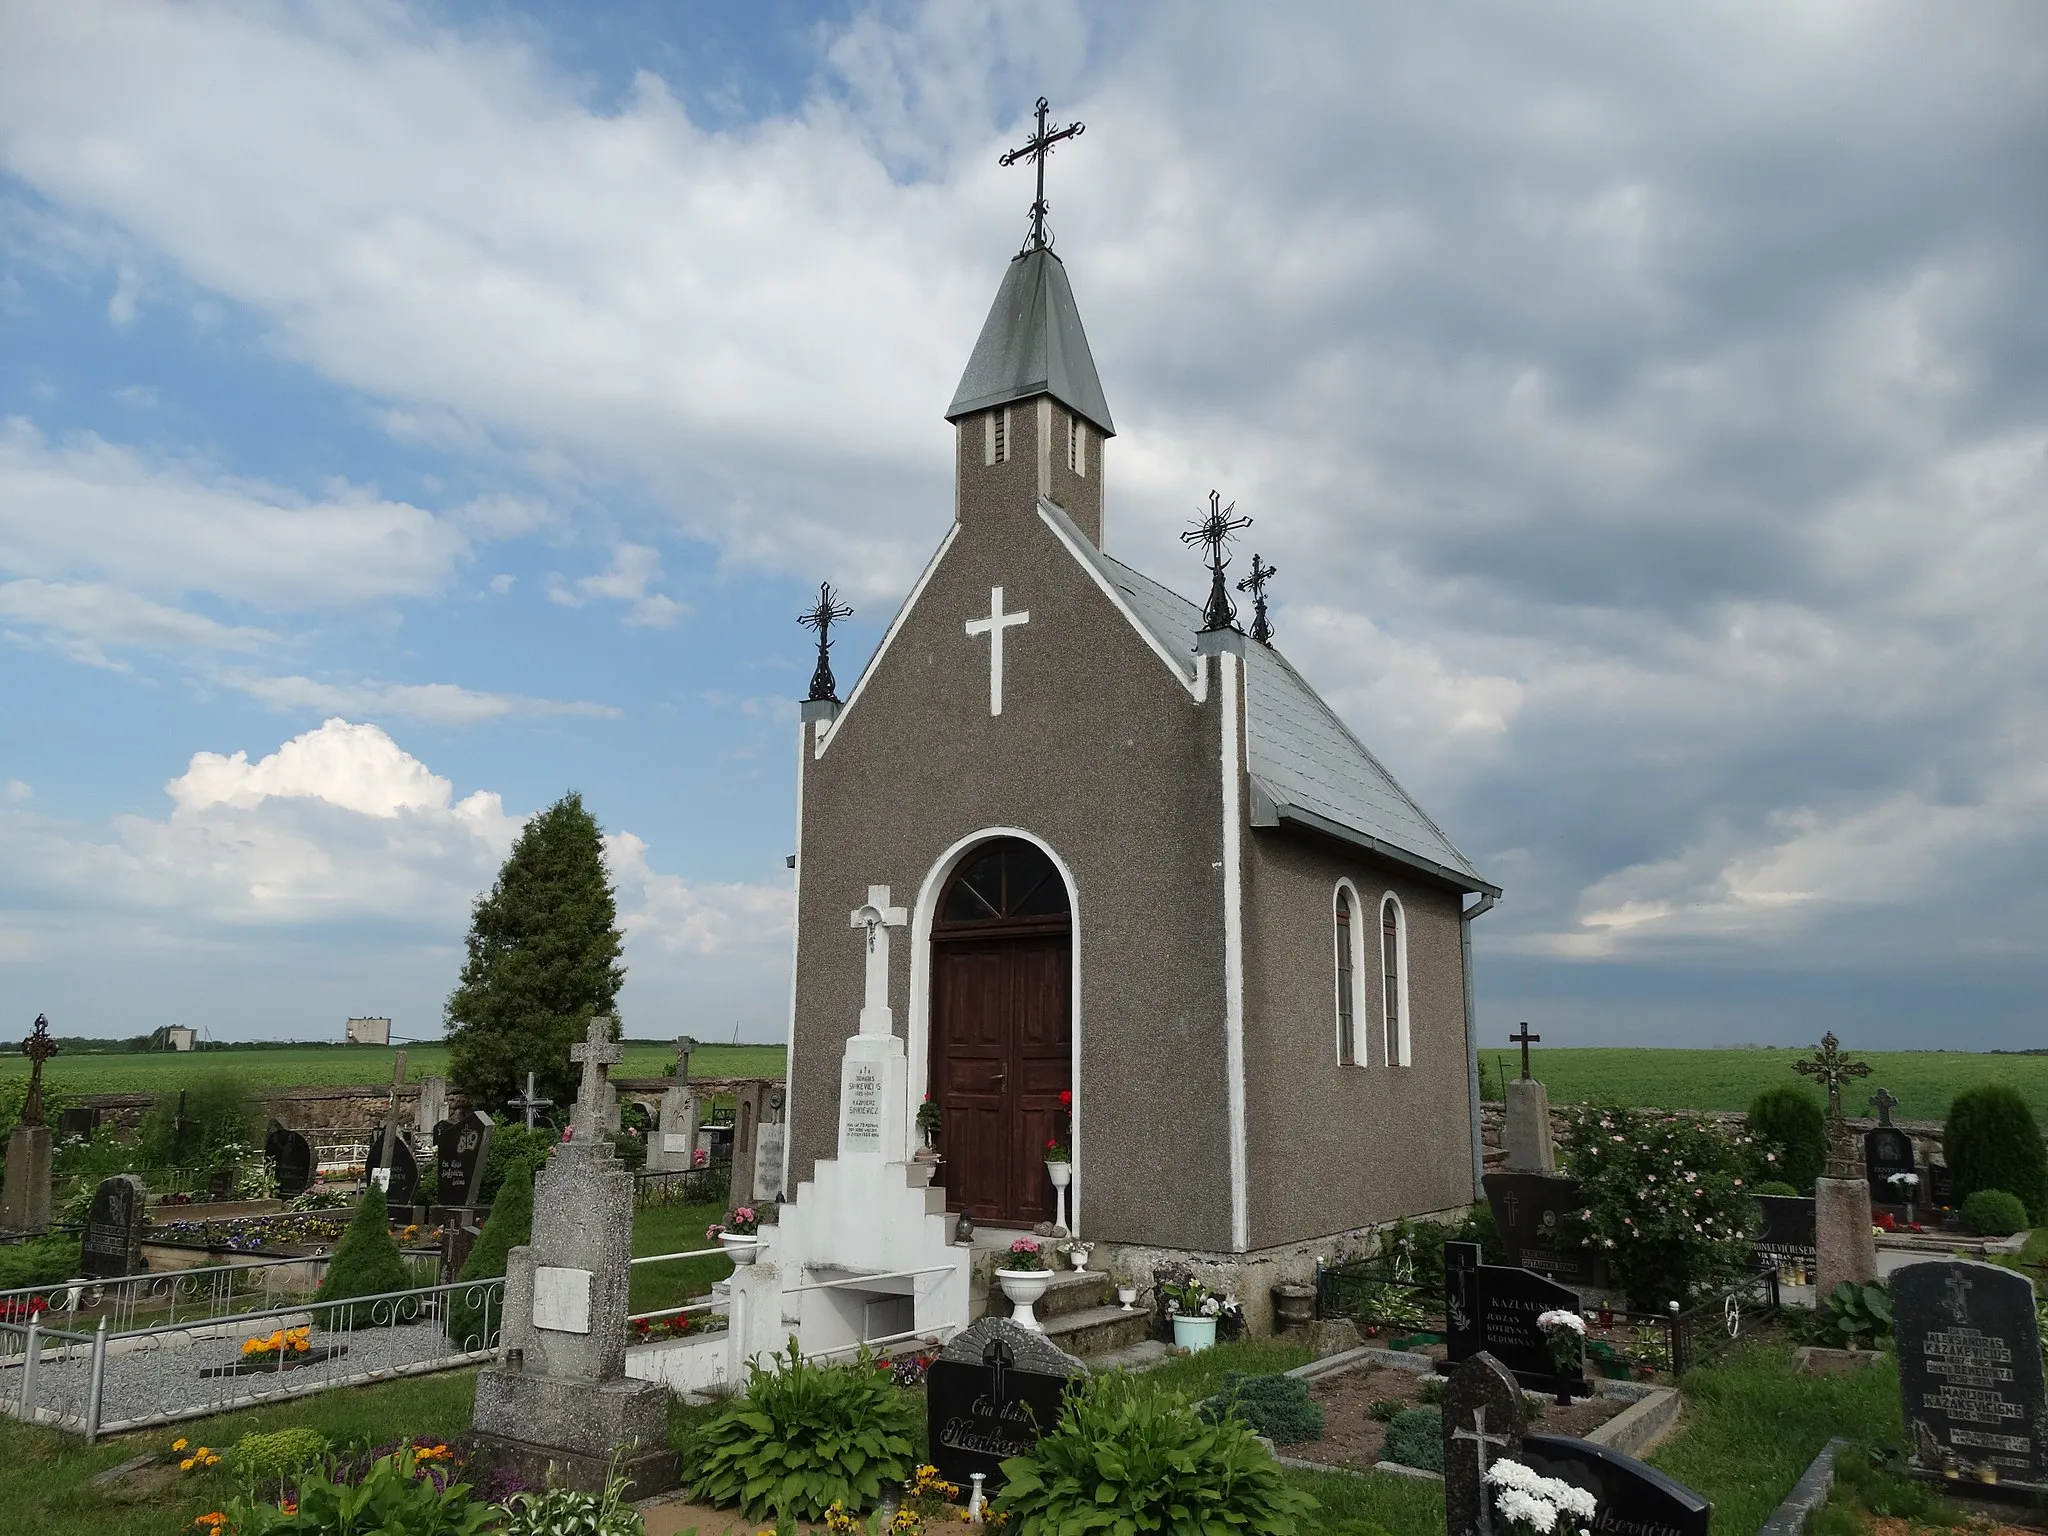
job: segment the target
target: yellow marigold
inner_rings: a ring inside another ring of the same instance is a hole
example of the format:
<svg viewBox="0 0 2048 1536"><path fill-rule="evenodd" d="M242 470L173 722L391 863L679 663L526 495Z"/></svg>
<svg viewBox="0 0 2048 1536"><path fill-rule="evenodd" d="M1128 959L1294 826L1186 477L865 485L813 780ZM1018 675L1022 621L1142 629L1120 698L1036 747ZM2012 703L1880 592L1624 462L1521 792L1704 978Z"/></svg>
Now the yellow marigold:
<svg viewBox="0 0 2048 1536"><path fill-rule="evenodd" d="M172 1442L171 1449L174 1452L182 1452L187 1448L188 1442L185 1438L181 1437Z"/></svg>
<svg viewBox="0 0 2048 1536"><path fill-rule="evenodd" d="M194 1469L195 1463L195 1458L185 1458L180 1463L180 1470L186 1472L190 1472Z"/></svg>
<svg viewBox="0 0 2048 1536"><path fill-rule="evenodd" d="M219 1532L227 1526L227 1517L223 1512L215 1511L196 1517L193 1525L209 1532Z"/></svg>

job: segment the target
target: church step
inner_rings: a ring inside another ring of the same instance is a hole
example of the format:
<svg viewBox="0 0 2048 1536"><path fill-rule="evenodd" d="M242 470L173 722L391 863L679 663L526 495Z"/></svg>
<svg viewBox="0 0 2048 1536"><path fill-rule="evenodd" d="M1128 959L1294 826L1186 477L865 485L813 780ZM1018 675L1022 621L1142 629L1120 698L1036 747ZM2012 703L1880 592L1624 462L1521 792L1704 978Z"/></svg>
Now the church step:
<svg viewBox="0 0 2048 1536"><path fill-rule="evenodd" d="M1127 1349L1144 1341L1149 1331L1151 1317L1144 1311L1124 1312L1118 1306L1103 1306L1042 1318L1043 1329L1049 1340L1068 1353L1085 1359Z"/></svg>
<svg viewBox="0 0 2048 1536"><path fill-rule="evenodd" d="M1112 1290L1110 1276L1100 1272L1068 1270L1056 1275L1042 1298L1034 1307L1035 1314L1042 1319L1103 1307L1109 1300Z"/></svg>
<svg viewBox="0 0 2048 1536"><path fill-rule="evenodd" d="M1148 1338L1134 1345L1089 1357L1087 1362L1092 1373L1099 1374L1114 1370L1122 1370L1135 1373L1147 1370L1163 1363L1170 1358L1170 1346L1159 1340Z"/></svg>

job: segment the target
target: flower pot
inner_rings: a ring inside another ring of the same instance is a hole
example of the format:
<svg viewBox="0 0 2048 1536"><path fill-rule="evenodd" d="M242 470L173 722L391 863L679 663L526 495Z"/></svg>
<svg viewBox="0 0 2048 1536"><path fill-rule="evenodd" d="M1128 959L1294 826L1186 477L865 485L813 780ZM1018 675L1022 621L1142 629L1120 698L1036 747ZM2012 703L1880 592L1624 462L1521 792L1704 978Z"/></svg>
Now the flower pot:
<svg viewBox="0 0 2048 1536"><path fill-rule="evenodd" d="M1045 1270L1017 1270L997 1269L996 1278L1005 1296L1012 1304L1012 1322L1028 1330L1044 1332L1033 1312L1033 1307L1043 1296L1053 1277L1052 1272Z"/></svg>
<svg viewBox="0 0 2048 1536"><path fill-rule="evenodd" d="M1085 1271L1091 1245L1076 1243L1068 1249L1066 1256L1072 1269L1078 1272Z"/></svg>
<svg viewBox="0 0 2048 1536"><path fill-rule="evenodd" d="M720 1233L718 1240L727 1256L735 1266L750 1265L754 1263L758 1254L759 1240L757 1234Z"/></svg>
<svg viewBox="0 0 2048 1536"><path fill-rule="evenodd" d="M1139 1292L1136 1286L1118 1286L1116 1290L1116 1296L1123 1312L1135 1312Z"/></svg>
<svg viewBox="0 0 2048 1536"><path fill-rule="evenodd" d="M1275 1331L1281 1333L1307 1330L1316 1321L1317 1303L1317 1289L1311 1284L1283 1283L1272 1287L1271 1292L1275 1321Z"/></svg>
<svg viewBox="0 0 2048 1536"><path fill-rule="evenodd" d="M1192 1316L1174 1313L1172 1320L1175 1345L1187 1349L1190 1353L1203 1351L1212 1347L1216 1341L1217 1319L1211 1316Z"/></svg>
<svg viewBox="0 0 2048 1536"><path fill-rule="evenodd" d="M1068 1187L1071 1181L1072 1166L1070 1161L1048 1159L1045 1165L1054 1188L1063 1189Z"/></svg>

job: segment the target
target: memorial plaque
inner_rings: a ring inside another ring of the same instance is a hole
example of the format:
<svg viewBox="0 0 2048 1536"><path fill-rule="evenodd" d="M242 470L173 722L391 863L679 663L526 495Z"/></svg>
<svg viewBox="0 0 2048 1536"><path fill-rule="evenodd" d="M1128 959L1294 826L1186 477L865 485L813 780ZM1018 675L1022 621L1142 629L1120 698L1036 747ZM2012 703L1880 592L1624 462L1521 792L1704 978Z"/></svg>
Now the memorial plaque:
<svg viewBox="0 0 2048 1536"><path fill-rule="evenodd" d="M882 1098L883 1076L880 1066L870 1061L855 1060L849 1067L842 1111L846 1144L850 1150L862 1152L881 1152Z"/></svg>
<svg viewBox="0 0 2048 1536"><path fill-rule="evenodd" d="M1447 1536L1484 1536L1492 1530L1484 1473L1498 1457L1518 1458L1525 1425L1523 1390L1517 1379L1489 1354L1481 1351L1457 1366L1448 1377L1442 1409L1444 1487Z"/></svg>
<svg viewBox="0 0 2048 1536"><path fill-rule="evenodd" d="M1548 1349L1535 1321L1544 1312L1556 1309L1580 1311L1578 1296L1568 1287L1521 1268L1480 1264L1477 1244L1449 1243L1445 1245L1446 1283L1446 1351L1451 1362L1462 1362L1482 1352L1488 1353L1534 1391L1557 1391L1558 1379L1551 1366ZM1568 1390L1581 1396L1590 1390L1583 1380L1572 1380Z"/></svg>
<svg viewBox="0 0 2048 1536"><path fill-rule="evenodd" d="M1568 1217L1584 1207L1576 1181L1566 1176L1536 1173L1487 1172L1483 1177L1484 1190L1508 1263L1572 1285L1605 1288L1604 1265L1592 1251L1571 1238L1567 1230Z"/></svg>
<svg viewBox="0 0 2048 1536"><path fill-rule="evenodd" d="M384 1191L388 1207L405 1207L413 1204L418 1184L418 1167L414 1153L402 1133L395 1135L393 1141L395 1150L388 1164L384 1152L384 1132L380 1127L371 1133L366 1162L366 1179Z"/></svg>
<svg viewBox="0 0 2048 1536"><path fill-rule="evenodd" d="M291 1199L303 1194L311 1184L314 1172L314 1156L310 1142L303 1134L272 1119L265 1141L265 1155L275 1177L279 1198Z"/></svg>
<svg viewBox="0 0 2048 1536"><path fill-rule="evenodd" d="M471 1109L453 1121L443 1121L435 1127L434 1138L439 1180L439 1203L447 1207L463 1209L474 1207L478 1201L494 1124L490 1116Z"/></svg>
<svg viewBox="0 0 2048 1536"><path fill-rule="evenodd" d="M1866 1170L1872 1199L1879 1203L1902 1206L1918 1198L1917 1188L1902 1187L1889 1182L1894 1173L1917 1174L1914 1146L1910 1135L1896 1126L1882 1125L1866 1133L1864 1140Z"/></svg>
<svg viewBox="0 0 2048 1536"><path fill-rule="evenodd" d="M986 1317L954 1337L928 1369L926 1384L930 1456L944 1478L966 1489L974 1472L985 1473L990 1492L1002 1484L1001 1463L1007 1458L1027 1453L1056 1424L1067 1385L1087 1375L1085 1366L1053 1345L1043 1333L1024 1329L1005 1317Z"/></svg>
<svg viewBox="0 0 2048 1536"><path fill-rule="evenodd" d="M557 1332L587 1335L591 1332L591 1303L594 1274L589 1270L564 1267L538 1266L534 1270L533 1323L535 1327Z"/></svg>
<svg viewBox="0 0 2048 1536"><path fill-rule="evenodd" d="M1708 1536L1712 1505L1690 1489L1628 1455L1585 1440L1559 1435L1533 1433L1524 1435L1519 1459L1538 1473L1591 1492L1597 1504L1591 1526L1593 1536Z"/></svg>
<svg viewBox="0 0 2048 1536"><path fill-rule="evenodd" d="M785 1125L779 1121L760 1124L758 1131L759 1138L752 1195L757 1203L772 1202L780 1195L785 1131Z"/></svg>
<svg viewBox="0 0 2048 1536"><path fill-rule="evenodd" d="M2048 1419L2033 1286L2023 1275L1991 1265L1954 1261L1935 1261L1904 1266L1889 1275L1906 1437L1912 1469L1925 1476L1957 1475L1973 1481L1988 1467L1999 1484L2038 1489L2048 1484Z"/></svg>
<svg viewBox="0 0 2048 1536"><path fill-rule="evenodd" d="M95 1192L82 1233L80 1249L80 1274L95 1279L113 1278L142 1272L140 1241L144 1222L146 1191L140 1178L126 1173L103 1180Z"/></svg>
<svg viewBox="0 0 2048 1536"><path fill-rule="evenodd" d="M1752 1252L1759 1268L1773 1268L1783 1265L1798 1265L1810 1272L1816 1263L1816 1204L1813 1196L1759 1196L1756 1201L1762 1213L1762 1229L1752 1245Z"/></svg>

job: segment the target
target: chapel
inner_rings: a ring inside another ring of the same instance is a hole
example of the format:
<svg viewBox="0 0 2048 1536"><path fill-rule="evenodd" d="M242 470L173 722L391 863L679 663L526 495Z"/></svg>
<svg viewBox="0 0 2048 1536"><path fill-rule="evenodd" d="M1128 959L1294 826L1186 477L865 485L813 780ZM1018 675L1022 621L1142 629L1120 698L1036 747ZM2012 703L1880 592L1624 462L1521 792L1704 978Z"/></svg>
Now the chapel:
<svg viewBox="0 0 2048 1536"><path fill-rule="evenodd" d="M827 657L830 593L799 747L795 946L783 1191L794 1202L839 1135L842 1053L858 1025L866 979L856 910L877 887L900 929L884 1013L907 1058L908 1107L888 1122L911 1154L921 1100L936 1105L944 1207L999 1235L1044 1225L1056 1212L1047 1143L1070 1150L1067 1223L1106 1258L1174 1255L1296 1272L1339 1240L1389 1220L1465 1206L1476 1198L1478 1141L1469 924L1500 895L1286 659L1263 617L1247 636L1224 589L1218 534L1207 606L1192 602L1109 553L1114 424L1065 265L1044 234L1043 155L1030 239L1009 263L948 410L956 466L952 521L843 703Z"/></svg>

